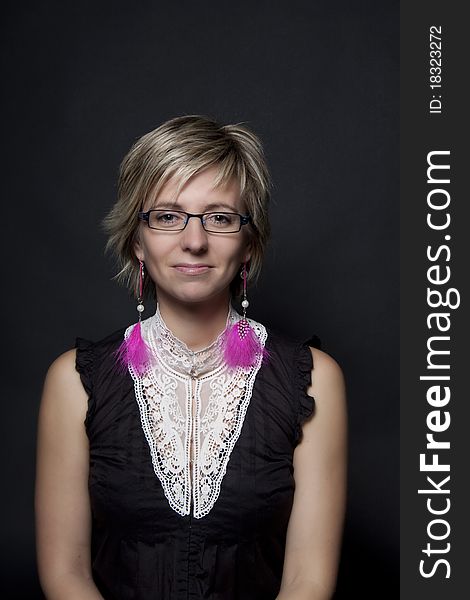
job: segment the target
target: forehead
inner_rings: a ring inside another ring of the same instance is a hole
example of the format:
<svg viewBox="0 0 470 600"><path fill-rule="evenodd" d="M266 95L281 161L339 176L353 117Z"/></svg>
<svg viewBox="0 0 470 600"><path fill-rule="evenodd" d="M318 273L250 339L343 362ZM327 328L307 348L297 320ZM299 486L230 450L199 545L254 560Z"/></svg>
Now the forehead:
<svg viewBox="0 0 470 600"><path fill-rule="evenodd" d="M240 195L240 184L234 176L216 186L216 179L219 172L217 167L213 166L193 175L181 186L181 178L177 176L172 176L160 189L157 194L152 196L146 204L153 206L180 206L182 210L197 211L216 208L220 204L224 209L231 208L238 211L244 209L244 203Z"/></svg>

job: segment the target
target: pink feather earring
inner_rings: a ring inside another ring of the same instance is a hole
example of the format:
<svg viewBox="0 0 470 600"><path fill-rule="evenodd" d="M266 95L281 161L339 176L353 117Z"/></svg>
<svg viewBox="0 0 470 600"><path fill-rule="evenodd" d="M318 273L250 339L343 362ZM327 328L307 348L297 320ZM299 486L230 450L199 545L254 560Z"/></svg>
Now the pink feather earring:
<svg viewBox="0 0 470 600"><path fill-rule="evenodd" d="M227 329L224 335L224 358L227 365L231 367L235 367L239 366L244 367L254 366L260 353L265 361L269 356L269 353L262 345L258 337L246 318L246 310L249 305L246 294L247 278L246 261L240 276L243 278L243 299L241 303L243 310L243 318Z"/></svg>
<svg viewBox="0 0 470 600"><path fill-rule="evenodd" d="M150 358L150 350L142 337L141 326L141 322L142 312L144 311L143 296L144 266L143 262L139 260L140 265L139 272L139 287L137 301L138 321L133 327L128 337L123 340L116 352L117 358L122 367L127 368L130 363L135 372L140 376L145 370Z"/></svg>

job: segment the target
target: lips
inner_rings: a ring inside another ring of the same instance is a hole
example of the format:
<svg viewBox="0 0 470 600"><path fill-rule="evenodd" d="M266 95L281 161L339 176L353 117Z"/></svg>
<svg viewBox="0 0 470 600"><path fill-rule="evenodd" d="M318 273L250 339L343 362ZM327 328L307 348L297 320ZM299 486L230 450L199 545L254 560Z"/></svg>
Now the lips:
<svg viewBox="0 0 470 600"><path fill-rule="evenodd" d="M205 264L199 264L181 263L174 266L176 270L182 273L192 275L196 275L204 273L208 271L212 266Z"/></svg>

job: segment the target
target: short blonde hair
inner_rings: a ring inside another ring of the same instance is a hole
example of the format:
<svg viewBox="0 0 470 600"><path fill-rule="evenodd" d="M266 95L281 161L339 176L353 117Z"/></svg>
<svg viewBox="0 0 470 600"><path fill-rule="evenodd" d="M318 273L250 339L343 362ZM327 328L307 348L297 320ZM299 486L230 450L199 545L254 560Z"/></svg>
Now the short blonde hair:
<svg viewBox="0 0 470 600"><path fill-rule="evenodd" d="M248 282L254 283L258 279L270 233L268 210L271 182L261 142L255 134L242 124L222 125L210 118L196 114L172 118L137 140L121 163L118 185L118 199L103 221L103 226L108 238L105 251L112 251L117 258L119 271L114 278L125 285L134 293L138 289L139 263L133 250L139 234L138 212L142 210L149 197L155 198L161 189L170 178L175 177L178 182L177 194L190 178L204 169L216 165L219 169L214 186L222 186L235 176L240 186L240 193L253 222L249 223L252 251L248 272ZM230 287L231 293L236 296L240 294L242 281L238 272ZM144 292L155 298L155 284L147 277Z"/></svg>

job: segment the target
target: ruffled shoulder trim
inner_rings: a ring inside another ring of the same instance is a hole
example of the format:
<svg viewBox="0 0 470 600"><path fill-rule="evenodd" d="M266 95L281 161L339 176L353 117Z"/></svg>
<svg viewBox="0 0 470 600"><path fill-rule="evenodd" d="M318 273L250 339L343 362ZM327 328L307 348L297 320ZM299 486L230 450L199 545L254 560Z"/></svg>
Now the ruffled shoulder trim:
<svg viewBox="0 0 470 600"><path fill-rule="evenodd" d="M303 343L315 348L320 349L321 349L321 339L315 334L314 334L308 338Z"/></svg>
<svg viewBox="0 0 470 600"><path fill-rule="evenodd" d="M315 399L306 392L311 384L312 370L314 366L312 354L310 349L310 345L318 348L322 345L318 336L313 336L302 342L296 349L294 358L295 364L295 375L296 383L295 392L297 397L296 401L297 415L294 437L294 443L297 444L301 441L302 435L302 424L313 414L315 406Z"/></svg>
<svg viewBox="0 0 470 600"><path fill-rule="evenodd" d="M94 342L83 338L77 337L75 342L76 354L76 362L75 367L79 374L84 387L89 396L92 396L93 386L93 377L94 355Z"/></svg>

